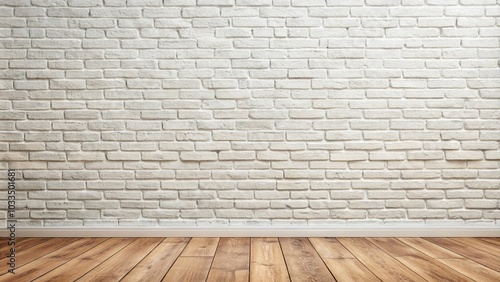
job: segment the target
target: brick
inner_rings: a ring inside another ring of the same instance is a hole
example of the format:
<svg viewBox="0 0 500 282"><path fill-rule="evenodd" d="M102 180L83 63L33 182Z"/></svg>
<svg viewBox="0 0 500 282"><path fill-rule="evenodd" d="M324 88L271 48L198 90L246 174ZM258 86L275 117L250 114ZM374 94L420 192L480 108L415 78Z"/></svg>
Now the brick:
<svg viewBox="0 0 500 282"><path fill-rule="evenodd" d="M386 207L389 208L397 208L414 209L423 208L425 207L425 203L424 201L416 200L387 200L386 203Z"/></svg>
<svg viewBox="0 0 500 282"><path fill-rule="evenodd" d="M292 170L286 170L285 173L284 177L288 179L321 179L325 178L325 173L322 171L312 171Z"/></svg>
<svg viewBox="0 0 500 282"><path fill-rule="evenodd" d="M66 218L67 214L67 212L65 211L30 211L29 213L31 218L36 219L62 219Z"/></svg>
<svg viewBox="0 0 500 282"><path fill-rule="evenodd" d="M134 152L107 152L106 155L107 159L110 160L115 161L119 160L123 161L140 160L140 157L141 159L140 153Z"/></svg>
<svg viewBox="0 0 500 282"><path fill-rule="evenodd" d="M493 209L498 208L498 201L496 200L479 200L472 199L468 200L465 200L465 206L466 208L477 209Z"/></svg>
<svg viewBox="0 0 500 282"><path fill-rule="evenodd" d="M287 181L285 182L278 182L277 190L307 190L309 187L309 183L305 181Z"/></svg>
<svg viewBox="0 0 500 282"><path fill-rule="evenodd" d="M330 211L330 217L334 219L363 219L367 217L366 211L360 211L340 210L332 210L334 211Z"/></svg>
<svg viewBox="0 0 500 282"><path fill-rule="evenodd" d="M263 131L258 131L256 132L249 132L248 135L248 140L251 141L278 141L286 139L283 132Z"/></svg>
<svg viewBox="0 0 500 282"><path fill-rule="evenodd" d="M406 154L404 153L393 152L389 153L390 152L385 153L379 152L371 152L369 155L369 159L372 160L384 160L388 161L395 160L402 160L406 159Z"/></svg>
<svg viewBox="0 0 500 282"><path fill-rule="evenodd" d="M57 199L64 200L66 197L66 192L62 191L32 191L28 192L29 199L43 199L48 200L46 199L55 200L59 200Z"/></svg>
<svg viewBox="0 0 500 282"><path fill-rule="evenodd" d="M300 8L293 9L289 8L261 8L260 11L260 16L265 18L270 17L285 17L287 18L300 17L306 13L306 9Z"/></svg>
<svg viewBox="0 0 500 282"><path fill-rule="evenodd" d="M255 159L255 153L253 152L220 152L219 155L219 159L222 160L251 160Z"/></svg>
<svg viewBox="0 0 500 282"><path fill-rule="evenodd" d="M298 160L296 161L305 160L309 161L316 160L328 160L330 157L328 152L324 151L317 151L315 152L292 152L291 155L291 160Z"/></svg>
<svg viewBox="0 0 500 282"><path fill-rule="evenodd" d="M466 182L466 187L474 189L498 189L500 186L498 182L499 181L491 181L483 180L479 181L471 180Z"/></svg>
<svg viewBox="0 0 500 282"><path fill-rule="evenodd" d="M213 161L217 160L217 153L213 152L181 152L180 155L180 159L183 161Z"/></svg>
<svg viewBox="0 0 500 282"><path fill-rule="evenodd" d="M368 158L368 154L363 152L332 152L330 155L330 160L333 161L354 161L367 160Z"/></svg>
<svg viewBox="0 0 500 282"><path fill-rule="evenodd" d="M446 152L446 159L449 160L480 160L484 159L484 154L480 151L450 151Z"/></svg>
<svg viewBox="0 0 500 282"><path fill-rule="evenodd" d="M6 141L13 142L18 141L18 142L23 140L23 134L19 132L0 132L0 141Z"/></svg>
<svg viewBox="0 0 500 282"><path fill-rule="evenodd" d="M408 218L413 219L436 219L445 218L446 216L446 211L435 210L409 210L408 213Z"/></svg>

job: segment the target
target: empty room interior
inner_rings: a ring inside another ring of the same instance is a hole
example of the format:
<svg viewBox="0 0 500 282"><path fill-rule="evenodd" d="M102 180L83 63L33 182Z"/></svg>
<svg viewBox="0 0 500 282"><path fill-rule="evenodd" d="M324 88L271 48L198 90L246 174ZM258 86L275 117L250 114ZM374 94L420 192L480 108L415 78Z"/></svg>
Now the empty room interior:
<svg viewBox="0 0 500 282"><path fill-rule="evenodd" d="M0 281L66 282L71 281L185 282L434 281L500 281L500 0L0 0Z"/></svg>

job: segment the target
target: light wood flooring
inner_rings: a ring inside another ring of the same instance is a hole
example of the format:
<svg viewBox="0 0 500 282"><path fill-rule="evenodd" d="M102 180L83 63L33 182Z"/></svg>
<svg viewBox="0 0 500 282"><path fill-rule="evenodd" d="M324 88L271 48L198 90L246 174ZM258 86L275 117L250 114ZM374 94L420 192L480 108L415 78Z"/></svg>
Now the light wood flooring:
<svg viewBox="0 0 500 282"><path fill-rule="evenodd" d="M3 237L0 241L0 264L1 270L0 281L107 281L145 281L149 282L160 281L178 282L201 281L250 281L255 282L282 281L452 281L500 281L500 238L24 238L18 239L16 257L17 269L15 275L7 273L7 262L8 244Z"/></svg>

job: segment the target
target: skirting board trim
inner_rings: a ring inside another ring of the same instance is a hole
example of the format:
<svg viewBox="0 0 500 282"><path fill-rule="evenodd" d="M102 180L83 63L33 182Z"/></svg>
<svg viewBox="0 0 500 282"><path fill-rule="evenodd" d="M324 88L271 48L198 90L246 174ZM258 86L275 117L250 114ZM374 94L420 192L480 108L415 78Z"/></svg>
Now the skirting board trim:
<svg viewBox="0 0 500 282"><path fill-rule="evenodd" d="M137 227L129 228L125 227L87 228L73 228L69 227L63 228L48 227L44 228L18 228L16 231L16 237L500 237L500 226L481 227L477 226L472 227L438 226L422 226L418 227L327 227L323 228L313 227L309 228L305 227L292 227L288 228L268 227L246 227L242 228L230 227L223 228L201 227L184 228L148 227ZM8 230L4 230L0 231L0 236L5 237L9 236Z"/></svg>

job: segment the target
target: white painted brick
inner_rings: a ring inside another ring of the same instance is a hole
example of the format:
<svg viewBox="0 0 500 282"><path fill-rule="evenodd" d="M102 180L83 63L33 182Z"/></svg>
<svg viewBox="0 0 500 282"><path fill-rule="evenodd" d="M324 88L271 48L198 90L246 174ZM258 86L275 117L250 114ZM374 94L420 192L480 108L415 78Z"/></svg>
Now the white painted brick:
<svg viewBox="0 0 500 282"><path fill-rule="evenodd" d="M449 160L480 160L484 158L483 152L479 151L447 151L446 154L446 159Z"/></svg>
<svg viewBox="0 0 500 282"><path fill-rule="evenodd" d="M140 181L126 181L126 189L133 190L158 190L160 187L160 182L158 181L146 181L142 180Z"/></svg>
<svg viewBox="0 0 500 282"><path fill-rule="evenodd" d="M286 170L285 173L284 177L287 179L323 179L325 176L325 172L321 171L316 171L318 170L312 171L292 170Z"/></svg>
<svg viewBox="0 0 500 282"><path fill-rule="evenodd" d="M107 160L121 161L125 161L130 160L128 161L135 160L140 160L140 153L130 152L110 152L106 153Z"/></svg>
<svg viewBox="0 0 500 282"><path fill-rule="evenodd" d="M37 219L63 219L67 217L68 216L66 211L31 211L29 212L30 218Z"/></svg>
<svg viewBox="0 0 500 282"><path fill-rule="evenodd" d="M347 210L334 210L330 212L330 217L336 219L341 219L345 220L354 219L363 219L367 217L366 211L362 211L354 210L355 211Z"/></svg>
<svg viewBox="0 0 500 282"><path fill-rule="evenodd" d="M280 190L306 190L308 189L310 185L308 182L304 181L284 181L282 182L278 182L277 189Z"/></svg>
<svg viewBox="0 0 500 282"><path fill-rule="evenodd" d="M59 199L64 200L66 197L66 192L62 191L41 191L35 192L31 191L29 192L28 193L28 197L31 199L36 199L55 200Z"/></svg>
<svg viewBox="0 0 500 282"><path fill-rule="evenodd" d="M408 213L408 218L413 219L421 218L422 219L436 219L445 218L446 216L446 211L434 210L409 210Z"/></svg>
<svg viewBox="0 0 500 282"><path fill-rule="evenodd" d="M486 181L488 180L480 181L475 181L471 180L466 182L466 186L469 188L476 189L498 189L500 186L498 182L499 181Z"/></svg>
<svg viewBox="0 0 500 282"><path fill-rule="evenodd" d="M470 199L472 200L465 200L465 206L466 208L479 209L492 209L498 208L498 201L496 200L474 200Z"/></svg>
<svg viewBox="0 0 500 282"><path fill-rule="evenodd" d="M354 0L185 0L123 0L17 1L5 0L6 7L0 10L0 34L4 48L0 53L0 86L5 98L0 104L0 142L1 159L22 170L25 181L19 182L22 200L38 210L21 214L19 224L55 226L138 226L175 225L179 226L232 225L310 225L337 222L356 224L369 222L402 223L490 224L498 218L498 135L499 83L496 24L499 13L494 0Z"/></svg>
<svg viewBox="0 0 500 282"><path fill-rule="evenodd" d="M290 210L268 210L262 211L258 210L256 211L255 212L255 216L259 218L272 219L287 219L292 218L292 211Z"/></svg>
<svg viewBox="0 0 500 282"><path fill-rule="evenodd" d="M420 171L406 170L401 172L401 178L404 179L426 179L439 178L441 175L442 174L438 171L431 171L433 170L425 171Z"/></svg>

